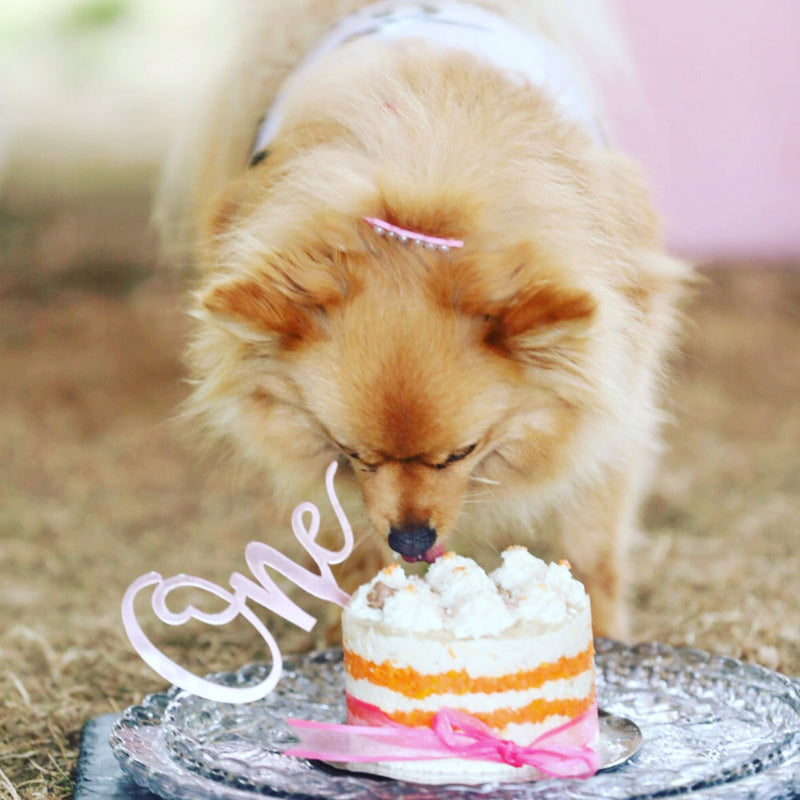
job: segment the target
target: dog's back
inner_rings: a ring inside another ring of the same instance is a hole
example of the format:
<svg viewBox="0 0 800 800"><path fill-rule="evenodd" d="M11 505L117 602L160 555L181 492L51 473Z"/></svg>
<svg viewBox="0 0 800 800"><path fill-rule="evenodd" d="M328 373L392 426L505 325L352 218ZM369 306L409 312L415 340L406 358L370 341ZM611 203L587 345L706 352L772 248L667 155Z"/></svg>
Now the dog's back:
<svg viewBox="0 0 800 800"><path fill-rule="evenodd" d="M571 115L547 81L537 82L466 47L433 45L418 34L388 43L371 30L334 48L310 66L301 63L340 18L372 3L316 1L251 5L243 36L177 148L162 193L161 222L188 239L201 263L196 332L188 358L196 379L191 408L216 435L230 438L287 493L305 491L332 457L348 464L343 476L359 487L382 559L390 547L409 560L430 559L456 530L475 540L530 539L538 520L555 513L561 547L590 591L598 633L622 633L625 550L658 440L660 379L677 323L675 307L689 271L663 251L656 217L636 166L597 136L594 77L625 62L601 4L581 2L398 3L416 19L440 13L482 16L484 30L522 29L571 67L556 74L576 74L590 110ZM258 127L280 93L280 116L267 118L267 135L252 159Z"/></svg>
<svg viewBox="0 0 800 800"><path fill-rule="evenodd" d="M371 4L375 0L258 0L248 3L224 3L218 13L234 18L222 27L228 40L214 50L219 56L187 91L185 121L176 134L166 159L154 214L166 254L174 260L185 261L192 251L198 222L223 187L246 169L258 125L273 103L282 84L339 18ZM601 118L606 88L613 81L628 74L629 64L625 45L609 6L601 0L477 0L471 4L498 13L517 25L550 39L571 62Z"/></svg>

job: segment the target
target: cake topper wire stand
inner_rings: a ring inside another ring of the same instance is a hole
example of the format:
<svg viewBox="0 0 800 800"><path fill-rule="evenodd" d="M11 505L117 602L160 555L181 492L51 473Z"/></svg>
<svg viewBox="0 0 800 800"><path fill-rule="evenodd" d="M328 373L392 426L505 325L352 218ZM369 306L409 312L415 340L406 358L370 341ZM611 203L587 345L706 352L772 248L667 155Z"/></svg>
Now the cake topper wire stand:
<svg viewBox="0 0 800 800"><path fill-rule="evenodd" d="M253 800L260 796L329 800L484 800L489 796L498 800L604 799L625 800L678 796L714 800L784 800L800 794L800 689L787 678L764 668L688 649L673 648L660 644L631 646L607 640L597 640L597 680L600 705L612 714L631 718L641 729L645 740L640 751L629 763L586 780L546 780L534 783L469 786L427 786L326 769L320 765L281 755L295 740L284 719L289 715L334 722L344 720L342 651L328 650L286 659L284 676L274 693L263 700L245 705L219 704L174 689L147 697L142 703L127 710L112 732L111 745L118 760L140 785L163 797L190 800ZM213 679L231 685L243 685L263 679L270 666L252 665L234 673L217 674Z"/></svg>

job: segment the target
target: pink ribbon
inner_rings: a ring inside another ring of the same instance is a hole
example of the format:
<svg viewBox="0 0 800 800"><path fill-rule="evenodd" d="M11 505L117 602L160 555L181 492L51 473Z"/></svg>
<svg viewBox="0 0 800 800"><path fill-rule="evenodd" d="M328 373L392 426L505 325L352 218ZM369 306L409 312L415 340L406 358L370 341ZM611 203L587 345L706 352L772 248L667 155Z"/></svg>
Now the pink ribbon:
<svg viewBox="0 0 800 800"><path fill-rule="evenodd" d="M497 737L489 727L471 715L454 709L444 708L436 712L431 729L399 725L374 706L363 703L371 719L381 718L382 727L367 725L342 725L295 719L286 719L300 740L297 746L285 751L286 755L332 762L355 762L433 760L452 757L505 763L515 767L530 766L547 776L559 778L588 778L596 773L600 765L599 754L590 744L596 737L598 729L596 704L577 717L537 738L532 744L524 746Z"/></svg>

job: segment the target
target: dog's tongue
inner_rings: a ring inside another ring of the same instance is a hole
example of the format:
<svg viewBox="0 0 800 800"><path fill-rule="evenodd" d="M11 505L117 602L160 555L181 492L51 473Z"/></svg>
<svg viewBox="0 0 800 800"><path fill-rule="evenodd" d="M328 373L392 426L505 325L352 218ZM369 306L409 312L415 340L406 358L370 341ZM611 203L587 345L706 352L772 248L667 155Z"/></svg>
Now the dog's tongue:
<svg viewBox="0 0 800 800"><path fill-rule="evenodd" d="M415 556L403 556L404 560L410 563L424 561L431 564L445 552L445 548L443 543L436 543L427 551L424 554Z"/></svg>

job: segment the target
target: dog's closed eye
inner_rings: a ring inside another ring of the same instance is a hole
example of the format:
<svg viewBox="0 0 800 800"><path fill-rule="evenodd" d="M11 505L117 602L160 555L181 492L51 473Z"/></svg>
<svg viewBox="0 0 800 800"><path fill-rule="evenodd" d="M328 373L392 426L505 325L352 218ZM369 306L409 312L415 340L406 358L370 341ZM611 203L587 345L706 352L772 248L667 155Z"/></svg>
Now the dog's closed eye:
<svg viewBox="0 0 800 800"><path fill-rule="evenodd" d="M334 441L334 444L350 459L357 462L362 470L372 472L376 471L379 465L364 461L360 454L352 448L349 448Z"/></svg>
<svg viewBox="0 0 800 800"><path fill-rule="evenodd" d="M467 458L477 448L477 442L451 453L444 461L430 465L439 470L445 469L452 464ZM381 464L370 463L364 460L360 454L352 448L340 444L334 441L334 443L348 458L358 463L359 466L366 471L375 471ZM405 461L416 460L414 459L402 459Z"/></svg>
<svg viewBox="0 0 800 800"><path fill-rule="evenodd" d="M452 453L442 462L436 464L435 467L440 470L445 468L454 463L463 460L473 452L478 445L475 443L456 451Z"/></svg>

